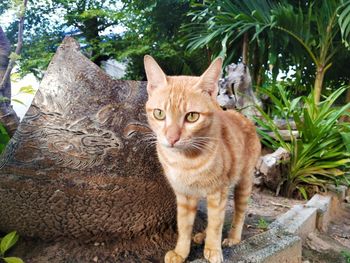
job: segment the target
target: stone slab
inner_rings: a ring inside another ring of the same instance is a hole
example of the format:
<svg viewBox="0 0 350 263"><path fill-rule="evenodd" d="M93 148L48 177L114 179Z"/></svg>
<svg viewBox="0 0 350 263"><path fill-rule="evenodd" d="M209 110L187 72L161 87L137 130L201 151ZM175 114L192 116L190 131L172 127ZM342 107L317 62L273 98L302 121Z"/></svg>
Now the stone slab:
<svg viewBox="0 0 350 263"><path fill-rule="evenodd" d="M275 228L279 228L289 233L298 235L303 239L305 239L309 233L313 232L316 228L317 208L311 207L307 207L303 205L296 205L284 214L280 216L272 223L269 226L270 229Z"/></svg>
<svg viewBox="0 0 350 263"><path fill-rule="evenodd" d="M338 185L338 186L330 184L327 184L326 186L329 191L337 196L338 199L341 199L338 201L343 201L347 195L348 187L347 187L343 185Z"/></svg>
<svg viewBox="0 0 350 263"><path fill-rule="evenodd" d="M331 214L331 209L332 197L329 195L323 196L325 195L315 194L307 203L305 206L311 208L317 208L317 213L316 226L319 231L326 232L328 227L328 225L332 217Z"/></svg>
<svg viewBox="0 0 350 263"><path fill-rule="evenodd" d="M250 238L231 248L223 248L224 259L224 263L279 263L283 262L288 263L300 263L302 258L301 251L302 244L300 238L294 235L276 229L272 229L268 231ZM203 259L196 259L190 263L203 263L208 262Z"/></svg>

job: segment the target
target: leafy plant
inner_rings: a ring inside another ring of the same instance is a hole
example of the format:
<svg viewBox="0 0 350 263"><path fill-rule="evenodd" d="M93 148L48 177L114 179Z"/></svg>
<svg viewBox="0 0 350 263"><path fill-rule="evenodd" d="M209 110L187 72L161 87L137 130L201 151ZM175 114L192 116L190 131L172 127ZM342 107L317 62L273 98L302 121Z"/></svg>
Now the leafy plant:
<svg viewBox="0 0 350 263"><path fill-rule="evenodd" d="M18 240L19 237L16 231L12 231L2 238L0 244L0 259L1 259L7 263L23 263L23 260L17 257L5 257L5 253L12 247L15 245Z"/></svg>
<svg viewBox="0 0 350 263"><path fill-rule="evenodd" d="M260 218L258 222L258 226L256 226L260 229L265 230L267 229L269 224L268 224L264 218Z"/></svg>
<svg viewBox="0 0 350 263"><path fill-rule="evenodd" d="M0 123L0 155L5 148L7 144L10 139L10 137L6 130L4 126Z"/></svg>
<svg viewBox="0 0 350 263"><path fill-rule="evenodd" d="M344 251L346 250L342 251L341 252L342 256L344 257L347 263L350 263L350 251Z"/></svg>
<svg viewBox="0 0 350 263"><path fill-rule="evenodd" d="M264 56L265 71L267 69L266 64L275 68L279 68L283 60L285 66L298 65L300 70L304 70L305 65L315 73L314 86L315 94L314 98L317 103L320 99L321 91L326 73L336 60L334 56L338 52L349 47L350 29L350 19L348 19L350 11L350 1L341 0L329 1L289 1L253 0L240 1L225 0L205 1L201 4L197 4L198 9L189 14L194 18L184 29L187 33L188 46L191 50L206 46L219 48L221 55L228 54L227 60L231 61L233 51L227 52L237 45L237 40L248 34L251 43L257 43L253 46L254 56L253 61L258 60L260 56ZM293 47L288 43L293 41L298 44ZM310 74L303 74L304 78ZM259 49L258 54L254 51Z"/></svg>
<svg viewBox="0 0 350 263"><path fill-rule="evenodd" d="M281 85L276 85L280 92L279 98L275 96L266 90L262 92L270 97L280 115L286 122L290 137L290 141L285 141L282 137L278 128L273 119L260 108L259 109L262 115L262 119L256 119L259 126L258 131L262 138L262 142L273 149L281 147L290 152L289 172L282 183L285 195L291 196L297 189L304 198L308 198L308 193L325 189L325 185L329 183L350 185L349 174L346 170L350 167L350 150L349 152L350 138L348 135L350 131L350 123L342 123L338 121L341 116L345 115L349 115L350 103L340 107L335 107L334 103L346 89L345 87L339 89L332 93L319 104L315 103L313 91L309 96L301 96L289 101L285 91ZM291 121L294 120L299 136L294 136ZM273 137L268 133L272 131Z"/></svg>

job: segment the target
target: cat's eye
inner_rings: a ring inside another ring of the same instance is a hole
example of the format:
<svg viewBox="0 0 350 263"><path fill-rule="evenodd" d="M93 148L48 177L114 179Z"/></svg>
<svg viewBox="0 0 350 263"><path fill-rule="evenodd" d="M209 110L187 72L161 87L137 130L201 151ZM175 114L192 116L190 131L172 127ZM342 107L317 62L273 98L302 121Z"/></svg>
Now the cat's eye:
<svg viewBox="0 0 350 263"><path fill-rule="evenodd" d="M200 114L196 112L190 112L186 115L185 119L186 117L186 121L191 122L191 123L196 122L199 118Z"/></svg>
<svg viewBox="0 0 350 263"><path fill-rule="evenodd" d="M154 117L158 120L164 120L165 118L165 112L162 110L158 109L154 109L153 114Z"/></svg>

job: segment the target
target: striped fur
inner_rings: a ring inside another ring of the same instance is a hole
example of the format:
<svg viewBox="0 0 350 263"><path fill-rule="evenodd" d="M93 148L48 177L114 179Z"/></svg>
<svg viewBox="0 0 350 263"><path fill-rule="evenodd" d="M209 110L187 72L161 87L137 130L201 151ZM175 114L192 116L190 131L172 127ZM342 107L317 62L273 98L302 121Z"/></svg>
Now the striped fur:
<svg viewBox="0 0 350 263"><path fill-rule="evenodd" d="M223 262L221 245L231 246L240 242L245 213L252 186L252 176L255 165L260 153L260 143L253 124L240 114L234 111L222 111L216 102L217 83L220 76L222 63L221 59L216 59L202 76L198 77L180 76L166 76L152 57L145 56L145 67L148 80L147 88L149 96L146 106L148 121L156 136L158 157L163 167L166 176L176 195L177 204L178 239L175 249L168 252L165 257L165 262L184 262L190 251L192 228L196 213L198 200L202 197L207 197L208 213L208 224L205 233L198 233L194 238L194 242L201 242L205 239L204 257L211 262ZM222 242L222 230L229 187L234 186L235 211L231 230L226 239ZM190 112L196 112L200 114L199 119L193 123L186 121L186 115ZM166 116L164 120L157 120L153 114L154 109L164 110Z"/></svg>

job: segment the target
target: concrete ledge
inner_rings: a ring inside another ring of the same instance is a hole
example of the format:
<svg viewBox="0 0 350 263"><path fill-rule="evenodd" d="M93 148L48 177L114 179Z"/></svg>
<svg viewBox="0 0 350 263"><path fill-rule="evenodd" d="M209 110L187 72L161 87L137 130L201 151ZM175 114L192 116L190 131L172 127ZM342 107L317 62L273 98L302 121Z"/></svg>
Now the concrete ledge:
<svg viewBox="0 0 350 263"><path fill-rule="evenodd" d="M284 214L277 218L269 227L270 229L277 228L281 229L291 234L295 234L302 238L302 239L306 238L309 233L314 231L316 227L317 208L311 207L307 207L303 205L296 205Z"/></svg>
<svg viewBox="0 0 350 263"><path fill-rule="evenodd" d="M317 229L321 231L326 231L329 223L334 215L343 197L345 192L343 188L336 194L322 195L316 194L304 205L295 205L288 211L277 218L269 227L268 231L258 235L254 236L231 248L223 248L224 262L229 263L233 262L240 263L298 263L302 262L302 241L306 240L308 235ZM193 263L204 263L208 261L202 259L198 259L190 262Z"/></svg>
<svg viewBox="0 0 350 263"><path fill-rule="evenodd" d="M301 239L297 236L286 233L277 229L272 229L268 231L250 238L231 248L223 248L224 262L229 263L282 263L280 262L289 263L301 263ZM206 259L196 259L190 263L206 263Z"/></svg>
<svg viewBox="0 0 350 263"><path fill-rule="evenodd" d="M326 232L328 227L328 225L331 219L331 209L332 197L328 195L326 196L316 194L307 202L306 207L312 207L317 208L317 213L316 226L319 231Z"/></svg>
<svg viewBox="0 0 350 263"><path fill-rule="evenodd" d="M340 199L340 201L344 200L347 194L347 191L349 191L348 187L347 187L343 185L339 185L337 186L329 184L325 187L330 191L328 192L332 193L337 196L338 199Z"/></svg>
<svg viewBox="0 0 350 263"><path fill-rule="evenodd" d="M336 217L340 215L340 209L342 205L344 200L346 200L346 198L350 189L345 186L340 185L342 186L327 185L328 193L332 198L330 209L330 215L331 213L332 217Z"/></svg>

